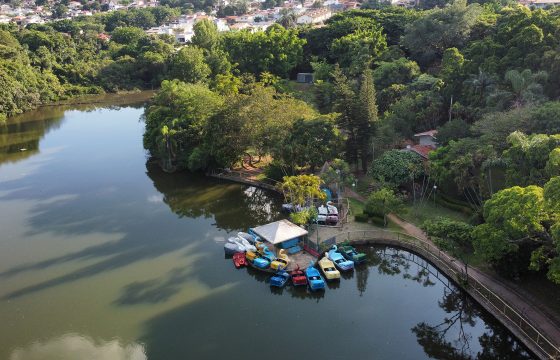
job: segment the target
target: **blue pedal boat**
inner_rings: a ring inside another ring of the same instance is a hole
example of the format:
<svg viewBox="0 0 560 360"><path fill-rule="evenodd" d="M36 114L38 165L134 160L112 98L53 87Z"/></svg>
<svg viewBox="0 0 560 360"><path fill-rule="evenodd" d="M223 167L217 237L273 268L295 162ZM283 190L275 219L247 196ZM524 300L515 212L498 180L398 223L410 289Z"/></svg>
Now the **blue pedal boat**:
<svg viewBox="0 0 560 360"><path fill-rule="evenodd" d="M309 286L312 291L320 290L324 290L325 288L325 281L322 277L319 272L315 267L311 266L309 266L305 271L305 273L308 283Z"/></svg>
<svg viewBox="0 0 560 360"><path fill-rule="evenodd" d="M344 271L350 271L354 269L354 262L351 260L345 259L343 255L338 252L338 249L336 245L333 245L331 249L328 251L327 256L335 265L339 270Z"/></svg>
<svg viewBox="0 0 560 360"><path fill-rule="evenodd" d="M281 270L273 275L270 279L270 286L277 287L281 288L284 287L290 278L290 277L289 273L284 270Z"/></svg>

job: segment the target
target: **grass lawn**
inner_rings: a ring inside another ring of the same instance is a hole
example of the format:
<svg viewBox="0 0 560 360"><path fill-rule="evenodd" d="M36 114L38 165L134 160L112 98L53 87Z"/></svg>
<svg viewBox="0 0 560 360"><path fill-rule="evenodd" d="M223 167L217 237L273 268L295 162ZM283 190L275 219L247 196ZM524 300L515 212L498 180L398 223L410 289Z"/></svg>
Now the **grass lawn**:
<svg viewBox="0 0 560 360"><path fill-rule="evenodd" d="M358 214L364 213L363 212L365 205L364 203L356 199L352 198L348 198L350 206L350 212L349 219L350 221L354 221L353 215ZM395 231L402 231L402 228L391 221L389 219L387 227L383 229L385 229ZM376 225L373 226L377 227Z"/></svg>
<svg viewBox="0 0 560 360"><path fill-rule="evenodd" d="M415 206L411 203L406 204L407 212L399 215L406 220L418 226L422 225L424 221L441 217L445 217L459 221L468 221L468 216L462 213L445 207L427 200L419 203Z"/></svg>
<svg viewBox="0 0 560 360"><path fill-rule="evenodd" d="M352 215L359 214L363 213L363 212L365 205L365 204L358 200L353 198L348 198L350 206L350 210Z"/></svg>

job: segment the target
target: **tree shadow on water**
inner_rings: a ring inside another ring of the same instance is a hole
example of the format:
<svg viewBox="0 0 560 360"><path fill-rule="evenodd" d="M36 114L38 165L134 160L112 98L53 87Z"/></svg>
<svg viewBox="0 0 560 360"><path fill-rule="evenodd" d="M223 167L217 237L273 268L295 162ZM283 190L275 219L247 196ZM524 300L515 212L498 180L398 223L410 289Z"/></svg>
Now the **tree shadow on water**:
<svg viewBox="0 0 560 360"><path fill-rule="evenodd" d="M143 304L155 304L164 302L168 300L173 296L180 292L184 284L193 279L193 265L187 267L175 268L170 271L162 278L151 279L146 281L139 281L131 283L124 287L120 297L113 303L120 306Z"/></svg>
<svg viewBox="0 0 560 360"><path fill-rule="evenodd" d="M0 273L0 278L12 277L25 272L38 271L72 262L86 261L95 262L51 279L19 289L5 295L3 299L12 299L123 267L139 261L150 259L176 251L193 243L206 241L216 227L230 231L239 231L277 217L280 202L272 195L259 189L216 181L205 177L182 173L168 174L161 171L157 165L147 162L147 175L153 181L153 185L162 195L163 201L172 211L154 211L154 207L161 209L161 205L151 203L131 190L124 189L117 194L122 198L101 197L94 193L86 192L74 197L68 197L61 201L48 201L64 194L33 194L15 189L5 200L30 198L36 201L28 221L30 228L28 236L49 232L67 236L97 233L113 235L121 238L70 253L35 262L15 266ZM121 302L132 301L138 297L146 297L161 285L161 290L170 294L174 291L170 281L163 285L154 283L132 284L128 290L128 296ZM224 277L208 271L200 276L210 283L221 284ZM152 298L169 296L151 294ZM219 246L213 242L208 246Z"/></svg>

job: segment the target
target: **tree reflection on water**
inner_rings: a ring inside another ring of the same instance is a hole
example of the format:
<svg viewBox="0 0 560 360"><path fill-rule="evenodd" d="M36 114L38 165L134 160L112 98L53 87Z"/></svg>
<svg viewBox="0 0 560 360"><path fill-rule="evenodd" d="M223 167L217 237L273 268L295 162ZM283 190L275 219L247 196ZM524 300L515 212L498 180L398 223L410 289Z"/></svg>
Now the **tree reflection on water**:
<svg viewBox="0 0 560 360"><path fill-rule="evenodd" d="M229 232L242 230L277 220L281 218L280 210L281 204L280 198L273 193L261 189L240 184L222 181L200 175L185 173L177 173L171 174L163 172L156 163L147 162L147 176L153 181L155 187L163 196L163 201L173 212L181 217L197 218L202 216L208 218L213 217L216 226ZM245 188L241 192L240 188Z"/></svg>
<svg viewBox="0 0 560 360"><path fill-rule="evenodd" d="M432 324L425 322L420 322L411 329L426 354L431 358L440 359L475 360L505 359L512 360L524 360L533 358L519 342L501 324L470 298L468 294L440 274L438 270L426 260L411 252L389 247L364 247L359 250L366 252L368 256L368 267L358 268L356 272L360 294L364 293L369 272L367 270L369 266L375 266L380 274L395 276L400 274L403 279L414 281L425 287L434 286L438 280L444 287L442 298L438 301L438 305L447 315L439 322ZM472 336L473 330L481 318L484 322L485 326L484 332L477 339L481 349L472 351Z"/></svg>
<svg viewBox="0 0 560 360"><path fill-rule="evenodd" d="M359 249L367 254L368 266L375 266L380 274L395 276L400 274L405 279L411 280L421 284L425 287L436 285L431 279L440 275L439 273L424 259L410 252L390 247L368 247L368 248ZM363 289L365 292L365 283L367 283L367 272ZM360 284L358 287L361 293L362 291Z"/></svg>
<svg viewBox="0 0 560 360"><path fill-rule="evenodd" d="M89 112L101 109L112 109L117 110L123 107L141 108L154 92L148 91L139 93L124 95L111 95L111 94L100 96L84 97L80 103L52 106L45 106L10 118L5 121L0 121L0 165L4 163L17 162L28 158L40 152L39 144L46 134L61 127L65 119L64 115L67 110L78 110L84 112Z"/></svg>

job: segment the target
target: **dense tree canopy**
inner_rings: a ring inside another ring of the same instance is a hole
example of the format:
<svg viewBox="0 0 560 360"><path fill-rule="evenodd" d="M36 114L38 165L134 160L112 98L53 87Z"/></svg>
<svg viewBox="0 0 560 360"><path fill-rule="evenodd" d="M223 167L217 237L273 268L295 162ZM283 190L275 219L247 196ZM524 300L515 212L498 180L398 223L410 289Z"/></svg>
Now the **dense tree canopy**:
<svg viewBox="0 0 560 360"><path fill-rule="evenodd" d="M287 76L289 71L300 63L303 58L303 47L305 40L298 38L296 30L287 30L279 25L275 25L262 32L257 32L253 33L249 31L229 32L224 35L223 41L223 45L232 62L236 64L241 72L246 72L258 74L268 71L279 76Z"/></svg>
<svg viewBox="0 0 560 360"><path fill-rule="evenodd" d="M552 280L559 282L560 264L556 242L559 236L557 197L560 171L560 86L560 46L560 12L556 9L532 9L516 4L467 4L465 0L445 1L435 0L421 1L417 9L405 9L374 1L365 2L363 9L337 13L321 27L296 26L294 13L285 12L280 22L264 31L239 31L221 32L208 20L197 21L191 43L178 44L173 36L149 36L145 30L168 22L183 13L216 7L219 16L246 13L249 2L238 0L222 6L213 0L162 0L159 7L100 13L91 16L21 27L11 24L0 25L0 120L46 103L78 95L127 90L161 88L147 109L144 145L168 170L185 168L195 170L233 166L248 154L273 157L273 167L284 173L315 170L327 160L343 157L354 171L372 174L376 181L395 187L413 179L425 169L415 154L399 151L415 133L438 128L439 148L430 155L427 175L442 188L481 211L473 219L476 250L497 265L515 256L528 268L546 270ZM302 86L288 82L299 72L314 72L315 84ZM62 16L67 9L59 5L54 16ZM517 218L512 209L527 215L524 219ZM269 0L263 6L267 7L279 4Z"/></svg>
<svg viewBox="0 0 560 360"><path fill-rule="evenodd" d="M484 204L484 215L485 223L476 227L473 234L475 249L485 258L494 262L500 262L509 254L519 251L521 244L528 243L532 252L531 259L531 267L535 269L548 268L548 278L557 283L560 283L559 255L558 250L560 243L559 233L560 223L560 214L558 210L560 182L560 177L554 177L546 183L544 189L534 185L523 187L516 186L499 191Z"/></svg>

